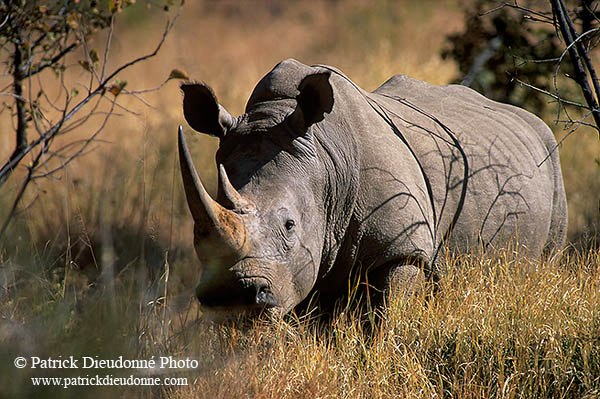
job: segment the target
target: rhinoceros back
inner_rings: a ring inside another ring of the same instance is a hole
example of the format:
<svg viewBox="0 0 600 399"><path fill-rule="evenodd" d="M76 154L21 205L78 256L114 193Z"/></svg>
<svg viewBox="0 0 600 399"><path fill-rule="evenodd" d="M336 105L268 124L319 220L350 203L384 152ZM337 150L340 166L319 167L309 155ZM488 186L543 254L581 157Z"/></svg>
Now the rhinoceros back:
<svg viewBox="0 0 600 399"><path fill-rule="evenodd" d="M397 74L372 93L377 101L396 111L396 121L407 140L419 158L433 189L437 226L437 244L446 243L452 248L467 250L478 244L487 248L505 246L508 241L517 242L533 254L562 247L565 241L567 220L565 195L555 139L547 126L536 116L522 109L490 100L471 89L459 85L436 86Z"/></svg>

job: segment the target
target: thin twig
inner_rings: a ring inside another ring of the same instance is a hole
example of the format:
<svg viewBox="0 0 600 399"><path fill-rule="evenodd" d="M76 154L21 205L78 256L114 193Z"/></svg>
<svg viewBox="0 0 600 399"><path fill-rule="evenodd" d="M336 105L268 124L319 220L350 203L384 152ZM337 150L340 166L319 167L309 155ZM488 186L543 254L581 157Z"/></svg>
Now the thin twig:
<svg viewBox="0 0 600 399"><path fill-rule="evenodd" d="M55 168L50 170L46 173L41 175L37 175L33 177L35 179L47 177L54 174L63 169L74 160L79 157L92 142L95 142L96 137L100 134L105 127L109 119L112 114L112 109L114 109L115 102L113 100L113 104L110 111L108 111L102 123L91 136L84 140L81 146L76 152L71 155L59 166Z"/></svg>
<svg viewBox="0 0 600 399"><path fill-rule="evenodd" d="M114 16L111 16L110 21L110 27L108 30L108 34L107 41L105 46L104 57L102 67L101 76L101 80L104 80L104 78L108 61L110 46L111 46L112 38L114 30Z"/></svg>
<svg viewBox="0 0 600 399"><path fill-rule="evenodd" d="M596 28L586 32L579 36L563 50L560 56L557 61L557 65L553 77L554 87L558 92L558 86L557 79L562 62L566 54L570 53L571 49L586 36L589 34L600 31L600 28ZM578 84L577 80L576 81Z"/></svg>
<svg viewBox="0 0 600 399"><path fill-rule="evenodd" d="M18 205L23 196L25 191L31 180L33 172L39 161L44 151L44 145L42 145L42 148L35 159L32 163L32 165L28 167L28 173L22 184L20 189L14 201L10 211L4 222L0 231L0 241L3 236L12 218L15 214Z"/></svg>
<svg viewBox="0 0 600 399"><path fill-rule="evenodd" d="M77 47L77 43L73 43L67 47L62 50L54 57L50 60L42 64L38 64L38 68L32 69L28 72L28 76L30 77L37 74L41 72L47 68L52 66L58 62L61 59L75 48Z"/></svg>
<svg viewBox="0 0 600 399"><path fill-rule="evenodd" d="M91 59L90 54L90 50L87 44L87 40L83 34L82 28L80 26L80 34L82 42L83 50L84 62L86 62L89 69L90 75L90 80L88 88L92 88L94 76L99 84L102 80L98 74L94 65L94 63Z"/></svg>
<svg viewBox="0 0 600 399"><path fill-rule="evenodd" d="M157 91L166 85L172 78L168 78L159 85L152 88L140 90L132 90L134 91L123 90L121 94L130 95L139 101L146 106L152 109L156 108L139 95ZM132 112L131 110L127 112Z"/></svg>
<svg viewBox="0 0 600 399"><path fill-rule="evenodd" d="M600 30L599 28L589 30L578 36L571 20L568 17L566 20L571 34L575 39L574 43L576 44L577 50L579 54L583 60L591 79L594 90L596 97L596 102L600 97L600 88L597 76L591 60L586 50L583 45L581 38L592 32Z"/></svg>
<svg viewBox="0 0 600 399"><path fill-rule="evenodd" d="M589 106L574 101L566 100L559 96L546 90L540 88L532 85L521 80L517 78L512 78L519 84L528 88L546 95L553 98L559 102L589 110Z"/></svg>
<svg viewBox="0 0 600 399"><path fill-rule="evenodd" d="M576 121L568 120L570 121L560 120L555 121L558 122L565 122L571 123L576 126L571 128L567 134L562 138L559 141L549 152L545 158L536 166L540 167L546 160L550 158L552 154L556 151L569 136L582 125L592 127L598 130L598 127L592 124L583 121L593 112L589 112L580 120Z"/></svg>
<svg viewBox="0 0 600 399"><path fill-rule="evenodd" d="M0 25L0 29L6 24L9 18L9 15L11 15L7 13L4 19Z"/></svg>
<svg viewBox="0 0 600 399"><path fill-rule="evenodd" d="M479 14L479 16L484 16L491 13L496 12L507 7L530 13L544 20L539 22L552 22L552 18L545 14L537 11L520 6L516 4L505 3L501 5L492 9Z"/></svg>

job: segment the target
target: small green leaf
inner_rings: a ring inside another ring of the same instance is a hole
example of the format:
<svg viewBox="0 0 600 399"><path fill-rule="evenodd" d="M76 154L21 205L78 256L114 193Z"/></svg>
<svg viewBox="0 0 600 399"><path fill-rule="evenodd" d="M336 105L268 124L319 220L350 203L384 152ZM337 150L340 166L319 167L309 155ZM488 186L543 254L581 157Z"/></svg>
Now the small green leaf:
<svg viewBox="0 0 600 399"><path fill-rule="evenodd" d="M89 62L85 60L79 60L78 62L86 71L91 72L91 68Z"/></svg>
<svg viewBox="0 0 600 399"><path fill-rule="evenodd" d="M92 63L95 63L99 61L99 57L97 52L96 49L91 49L89 52L89 56Z"/></svg>
<svg viewBox="0 0 600 399"><path fill-rule="evenodd" d="M169 79L176 79L189 80L189 76L186 72L176 68L177 69L174 69L170 72Z"/></svg>
<svg viewBox="0 0 600 399"><path fill-rule="evenodd" d="M116 98L119 95L126 85L128 83L125 81L118 81L110 87L109 90Z"/></svg>
<svg viewBox="0 0 600 399"><path fill-rule="evenodd" d="M72 12L72 13L68 15L66 21L69 26L74 29L76 29L79 27L78 16L76 12Z"/></svg>
<svg viewBox="0 0 600 399"><path fill-rule="evenodd" d="M123 10L122 9L121 0L109 0L108 2L108 6L109 10L112 14L119 13Z"/></svg>

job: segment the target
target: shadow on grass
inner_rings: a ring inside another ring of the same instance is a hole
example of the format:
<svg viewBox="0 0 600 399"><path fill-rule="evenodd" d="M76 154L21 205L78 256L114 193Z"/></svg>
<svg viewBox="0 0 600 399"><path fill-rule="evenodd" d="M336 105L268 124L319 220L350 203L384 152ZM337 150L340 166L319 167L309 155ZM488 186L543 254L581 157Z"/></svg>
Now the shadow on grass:
<svg viewBox="0 0 600 399"><path fill-rule="evenodd" d="M23 225L15 224L4 247L0 251L0 384L3 397L108 397L129 392L151 394L159 391L160 387L118 386L92 386L107 384L107 377L153 377L152 370L87 367L95 359L149 359L155 354L172 355L160 334L171 327L162 325L167 317L167 297L169 315L178 311L193 312L192 295L195 260L191 248L178 247L138 226L105 226L70 232L68 237L51 229L39 229L34 236ZM32 377L61 378L52 382L39 380L38 384L50 383L60 385L56 387L36 386ZM25 368L17 368L12 361L22 356L28 361ZM41 362L33 367L36 357Z"/></svg>

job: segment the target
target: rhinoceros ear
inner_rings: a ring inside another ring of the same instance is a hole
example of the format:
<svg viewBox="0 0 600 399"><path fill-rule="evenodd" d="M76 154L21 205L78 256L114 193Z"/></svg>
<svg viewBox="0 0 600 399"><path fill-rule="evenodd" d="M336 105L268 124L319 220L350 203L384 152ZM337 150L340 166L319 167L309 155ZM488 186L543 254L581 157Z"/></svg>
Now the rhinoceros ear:
<svg viewBox="0 0 600 399"><path fill-rule="evenodd" d="M299 94L296 98L298 103L298 107L302 115L302 121L298 121L302 125L299 127L305 131L310 126L315 123L322 121L326 113L331 113L333 106L333 91L329 81L330 71L307 75L301 82L298 87Z"/></svg>
<svg viewBox="0 0 600 399"><path fill-rule="evenodd" d="M180 86L184 94L183 107L184 115L187 122L194 130L221 138L224 137L227 131L233 124L233 118L218 102L211 88L207 85L195 83L185 83Z"/></svg>

